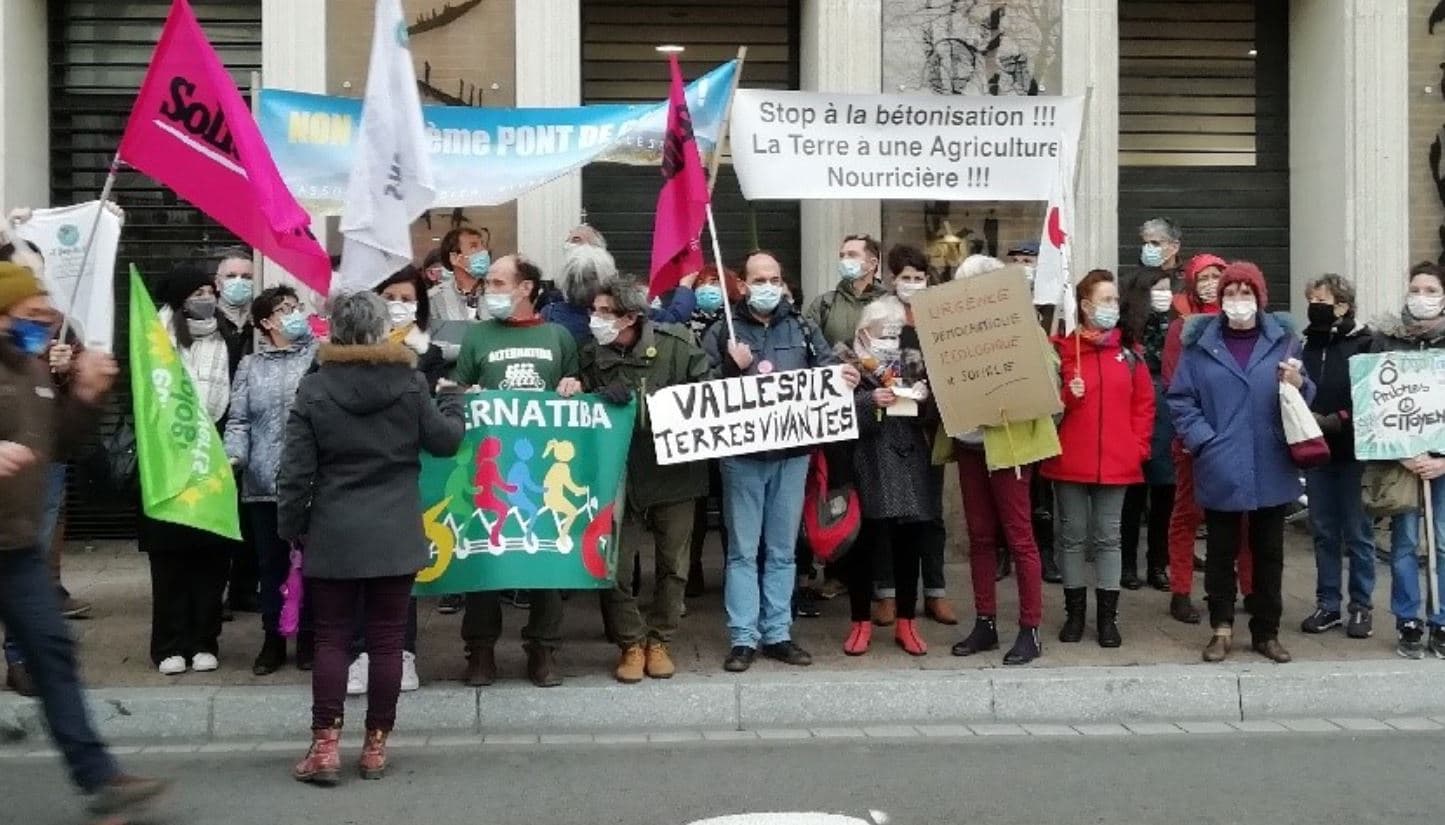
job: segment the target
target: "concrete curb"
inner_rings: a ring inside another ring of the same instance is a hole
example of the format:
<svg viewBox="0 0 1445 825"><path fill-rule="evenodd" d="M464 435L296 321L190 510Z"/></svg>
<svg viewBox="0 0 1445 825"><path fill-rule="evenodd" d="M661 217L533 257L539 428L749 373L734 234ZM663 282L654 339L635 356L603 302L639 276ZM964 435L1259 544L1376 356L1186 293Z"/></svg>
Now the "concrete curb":
<svg viewBox="0 0 1445 825"><path fill-rule="evenodd" d="M1299 717L1392 717L1445 715L1445 662L1404 660L1212 667L1171 665L1102 668L1002 669L849 673L809 670L729 676L680 676L668 681L626 687L603 679L572 679L564 687L542 690L516 683L477 690L442 683L402 697L398 715L407 733L468 734L617 733L678 730L752 731L760 729L997 723L1001 724L1204 722L1242 722ZM114 741L205 741L292 738L309 727L309 691L303 687L246 687L101 689L87 696L101 735ZM45 739L39 703L10 694L0 695L0 743ZM348 713L360 717L365 700L351 700Z"/></svg>

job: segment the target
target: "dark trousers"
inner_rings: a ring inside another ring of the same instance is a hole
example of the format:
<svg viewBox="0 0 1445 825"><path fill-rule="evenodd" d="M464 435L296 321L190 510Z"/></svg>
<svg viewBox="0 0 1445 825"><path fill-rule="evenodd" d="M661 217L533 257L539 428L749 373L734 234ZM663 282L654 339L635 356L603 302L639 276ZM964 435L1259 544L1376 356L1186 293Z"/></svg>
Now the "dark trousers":
<svg viewBox="0 0 1445 825"><path fill-rule="evenodd" d="M1172 513L1175 489L1174 485L1152 485L1141 484L1129 486L1125 497L1121 520L1121 536L1122 568L1125 573L1138 573L1138 549L1141 523L1146 521L1146 571L1167 570L1169 563L1169 524Z"/></svg>
<svg viewBox="0 0 1445 825"><path fill-rule="evenodd" d="M316 639L315 662L312 680L313 702L313 729L341 728L343 719L354 617L359 605L363 605L369 660L366 729L388 731L394 727L402 673L402 647L414 575L350 580L308 578L305 583L307 597L312 603Z"/></svg>
<svg viewBox="0 0 1445 825"><path fill-rule="evenodd" d="M919 569L914 572L921 576L924 596L928 598L941 598L946 596L946 588L944 568L946 551L946 528L941 520L925 522L909 522L923 542L919 549L920 560ZM860 544L850 553L863 552L872 558L872 579L865 597L882 598L895 598L899 596L897 565L893 554L887 543L875 544L871 547L863 543L860 533ZM845 571L844 579L852 588L852 580ZM916 582L913 591L916 596L917 588Z"/></svg>
<svg viewBox="0 0 1445 825"><path fill-rule="evenodd" d="M897 618L912 619L916 617L922 564L921 559L934 540L934 522L906 522L890 519L864 519L857 542L839 564L847 578L851 621L867 621L870 617L872 589L879 558L891 560L892 578L896 584Z"/></svg>
<svg viewBox="0 0 1445 825"><path fill-rule="evenodd" d="M500 593L496 591L466 593L466 607L461 630L461 635L469 652L495 646L502 634L503 624ZM522 630L522 639L529 645L555 649L560 642L563 606L559 590L533 590L528 592L530 603L528 624Z"/></svg>
<svg viewBox="0 0 1445 825"><path fill-rule="evenodd" d="M1244 537L1242 526L1247 517L1248 544L1253 554L1253 575L1250 611L1250 630L1255 642L1277 638L1282 610L1282 578L1284 527L1288 506L1279 506L1242 513L1205 510L1207 529L1205 586L1212 627L1232 626L1234 620L1236 591L1235 561Z"/></svg>
<svg viewBox="0 0 1445 825"><path fill-rule="evenodd" d="M118 768L91 723L84 700L76 662L75 645L60 611L59 597L53 585L46 561L37 547L0 551L0 615L10 638L23 654L37 687L50 735L66 761L73 781L85 792L94 792L118 774Z"/></svg>
<svg viewBox="0 0 1445 825"><path fill-rule="evenodd" d="M290 544L277 535L277 504L269 502L254 502L246 505L252 528L252 536L260 577L260 592L259 599L263 629L267 634L279 635L279 621L283 603L281 589L290 571ZM311 630L311 613L309 600L303 599L300 620L300 631L305 632Z"/></svg>
<svg viewBox="0 0 1445 825"><path fill-rule="evenodd" d="M416 598L411 598L407 613L407 621L403 643L403 650L415 654L417 649L418 621ZM351 651L354 658L367 650L365 630L365 612L363 600L356 611L354 621L354 632Z"/></svg>
<svg viewBox="0 0 1445 825"><path fill-rule="evenodd" d="M152 550L149 554L153 605L150 653L154 665L171 656L181 656L188 661L198 653L217 654L222 625L222 606L230 562L228 550L224 542L201 538L192 546ZM202 537L209 534L190 531Z"/></svg>
<svg viewBox="0 0 1445 825"><path fill-rule="evenodd" d="M249 512L255 507L270 507L272 532L274 534L275 514L275 503L240 503L240 523L242 536L240 542L227 542L231 555L227 589L229 604L233 607L240 606L255 598L261 582L262 547L259 542L263 540L257 537L256 518Z"/></svg>

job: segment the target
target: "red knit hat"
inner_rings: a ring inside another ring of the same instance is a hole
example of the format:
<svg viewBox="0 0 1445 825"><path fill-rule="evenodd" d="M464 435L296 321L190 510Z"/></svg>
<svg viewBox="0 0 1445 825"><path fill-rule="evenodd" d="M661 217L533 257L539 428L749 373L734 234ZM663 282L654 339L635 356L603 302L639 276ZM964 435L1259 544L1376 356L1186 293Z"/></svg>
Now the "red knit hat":
<svg viewBox="0 0 1445 825"><path fill-rule="evenodd" d="M1246 261L1235 261L1226 266L1222 273L1219 286L1219 291L1221 299L1228 287L1234 284L1244 284L1250 287L1256 298L1258 306L1261 310L1268 306L1268 298L1266 282L1263 273L1254 263Z"/></svg>
<svg viewBox="0 0 1445 825"><path fill-rule="evenodd" d="M1213 266L1222 270L1228 265L1224 259L1216 255L1208 253L1195 254L1186 265L1184 274L1187 285L1192 290L1197 281L1199 272L1206 268Z"/></svg>

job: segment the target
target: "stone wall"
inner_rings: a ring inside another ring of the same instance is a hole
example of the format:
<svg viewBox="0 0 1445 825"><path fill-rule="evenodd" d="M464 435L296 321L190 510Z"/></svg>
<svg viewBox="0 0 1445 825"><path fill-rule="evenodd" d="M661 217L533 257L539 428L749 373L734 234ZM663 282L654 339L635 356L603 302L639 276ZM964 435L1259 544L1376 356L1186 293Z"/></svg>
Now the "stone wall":
<svg viewBox="0 0 1445 825"><path fill-rule="evenodd" d="M1410 0L1409 38L1409 205L1410 221L1408 242L1411 262L1445 259L1445 67L1445 4L1445 0Z"/></svg>

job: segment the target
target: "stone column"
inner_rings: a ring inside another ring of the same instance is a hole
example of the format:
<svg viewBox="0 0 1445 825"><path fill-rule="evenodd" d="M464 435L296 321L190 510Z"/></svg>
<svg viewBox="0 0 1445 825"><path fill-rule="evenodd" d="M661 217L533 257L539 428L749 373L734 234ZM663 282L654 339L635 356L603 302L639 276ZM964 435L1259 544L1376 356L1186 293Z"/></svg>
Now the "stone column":
<svg viewBox="0 0 1445 825"><path fill-rule="evenodd" d="M1063 0L1061 57L1062 95L1087 95L1075 188L1075 217L1071 269L1077 278L1094 267L1117 271L1119 237L1118 214L1118 141L1119 99L1118 0Z"/></svg>
<svg viewBox="0 0 1445 825"><path fill-rule="evenodd" d="M0 180L0 220L15 206L45 207L50 205L48 23L45 0L8 0L0 4Z"/></svg>
<svg viewBox="0 0 1445 825"><path fill-rule="evenodd" d="M576 106L581 104L581 13L579 0L529 0L516 3L516 107ZM579 222L582 205L582 183L580 169L523 195L517 201L517 226L518 250L538 262L547 277L552 277L561 265L563 240L567 231Z"/></svg>

